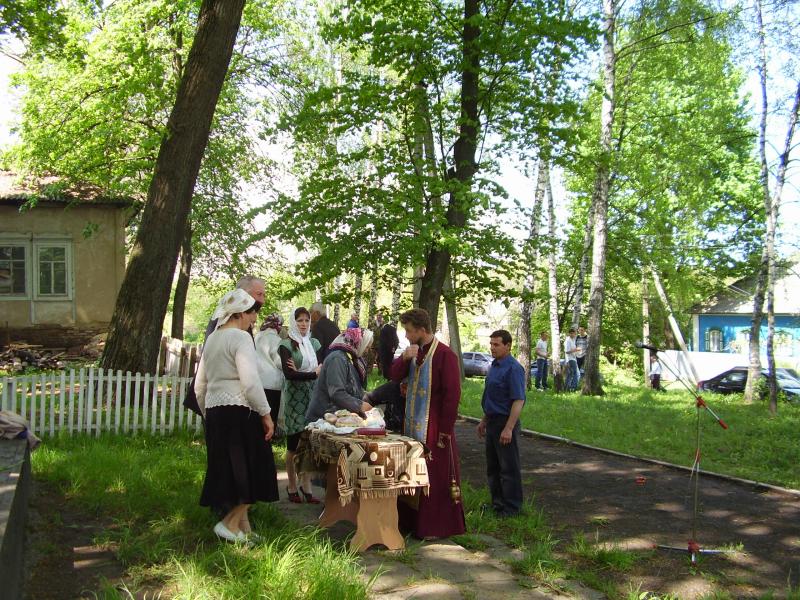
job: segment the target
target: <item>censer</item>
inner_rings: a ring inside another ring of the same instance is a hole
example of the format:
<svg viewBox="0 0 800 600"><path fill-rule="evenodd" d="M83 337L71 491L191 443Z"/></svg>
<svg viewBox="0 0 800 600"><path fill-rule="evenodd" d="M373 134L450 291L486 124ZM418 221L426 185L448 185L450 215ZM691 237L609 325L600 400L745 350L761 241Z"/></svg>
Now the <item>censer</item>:
<svg viewBox="0 0 800 600"><path fill-rule="evenodd" d="M448 435L448 442L450 458L450 471L451 475L450 492L451 499L456 505L461 503L461 489L456 479L455 461L454 460L452 445L452 440Z"/></svg>

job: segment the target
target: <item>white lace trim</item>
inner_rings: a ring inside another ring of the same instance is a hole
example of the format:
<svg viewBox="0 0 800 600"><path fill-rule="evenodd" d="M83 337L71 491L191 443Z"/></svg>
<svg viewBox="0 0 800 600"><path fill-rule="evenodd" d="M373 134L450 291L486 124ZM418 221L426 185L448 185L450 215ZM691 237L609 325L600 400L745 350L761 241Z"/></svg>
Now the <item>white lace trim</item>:
<svg viewBox="0 0 800 600"><path fill-rule="evenodd" d="M220 391L207 396L205 405L207 409L212 407L237 405L249 407L249 403L247 401L243 391L237 394L233 394L224 391Z"/></svg>

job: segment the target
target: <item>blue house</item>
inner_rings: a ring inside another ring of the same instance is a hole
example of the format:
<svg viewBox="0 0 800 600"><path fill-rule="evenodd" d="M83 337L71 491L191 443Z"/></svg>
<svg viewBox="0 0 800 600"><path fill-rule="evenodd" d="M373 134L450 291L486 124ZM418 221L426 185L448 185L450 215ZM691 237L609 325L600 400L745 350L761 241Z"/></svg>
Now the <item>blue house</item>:
<svg viewBox="0 0 800 600"><path fill-rule="evenodd" d="M691 308L692 320L692 350L704 352L721 352L747 354L749 350L750 330L756 274L735 282L717 294ZM800 257L795 256L784 264L778 267L775 288L775 331L774 348L776 358L793 359L800 358ZM760 339L762 355L766 355L767 322L765 313L761 328Z"/></svg>

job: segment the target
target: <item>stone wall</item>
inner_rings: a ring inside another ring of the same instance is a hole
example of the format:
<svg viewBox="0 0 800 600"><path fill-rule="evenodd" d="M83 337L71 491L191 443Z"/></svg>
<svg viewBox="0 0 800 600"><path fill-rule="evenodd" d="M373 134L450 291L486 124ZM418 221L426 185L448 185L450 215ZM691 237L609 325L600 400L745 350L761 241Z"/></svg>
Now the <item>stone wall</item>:
<svg viewBox="0 0 800 600"><path fill-rule="evenodd" d="M23 596L23 565L25 534L28 505L31 487L30 455L26 440L10 440L0 439L0 583L0 600L17 600Z"/></svg>

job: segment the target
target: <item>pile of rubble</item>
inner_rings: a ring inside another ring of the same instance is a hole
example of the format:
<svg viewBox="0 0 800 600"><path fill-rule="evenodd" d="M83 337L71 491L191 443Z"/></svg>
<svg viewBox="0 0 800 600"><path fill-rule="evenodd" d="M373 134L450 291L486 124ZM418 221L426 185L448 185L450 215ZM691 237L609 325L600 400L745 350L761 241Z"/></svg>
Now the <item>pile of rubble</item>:
<svg viewBox="0 0 800 600"><path fill-rule="evenodd" d="M21 373L28 369L52 370L65 368L66 351L62 349L46 349L41 346L15 342L0 351L0 370L12 373Z"/></svg>

